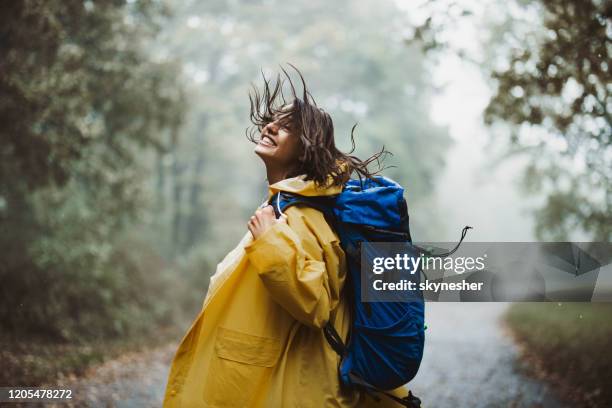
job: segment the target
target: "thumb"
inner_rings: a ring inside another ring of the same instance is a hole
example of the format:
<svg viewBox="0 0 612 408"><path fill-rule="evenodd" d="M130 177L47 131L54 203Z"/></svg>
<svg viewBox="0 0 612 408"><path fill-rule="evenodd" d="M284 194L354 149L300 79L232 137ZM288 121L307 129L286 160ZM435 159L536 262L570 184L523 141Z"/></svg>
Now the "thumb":
<svg viewBox="0 0 612 408"><path fill-rule="evenodd" d="M287 216L285 214L281 214L279 218L278 217L277 222L283 223L287 223Z"/></svg>

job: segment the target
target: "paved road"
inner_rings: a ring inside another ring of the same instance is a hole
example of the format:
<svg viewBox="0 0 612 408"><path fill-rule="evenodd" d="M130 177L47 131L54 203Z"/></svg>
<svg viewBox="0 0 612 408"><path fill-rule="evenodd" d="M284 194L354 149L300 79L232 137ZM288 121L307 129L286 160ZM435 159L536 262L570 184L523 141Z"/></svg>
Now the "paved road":
<svg viewBox="0 0 612 408"><path fill-rule="evenodd" d="M428 303L426 311L427 330L426 351L419 374L411 386L415 394L422 398L424 406L436 408L523 407L563 407L554 397L545 386L521 375L516 358L517 349L505 334L499 322L508 305L499 303ZM91 370L85 378L78 380L71 385L77 388L78 406L134 408L161 406L169 364L177 345L173 344L150 352L124 356Z"/></svg>
<svg viewBox="0 0 612 408"><path fill-rule="evenodd" d="M426 347L423 361L419 373L411 385L412 391L431 407L468 407L472 408L487 407L552 407L563 407L550 392L546 386L520 374L520 366L516 358L518 349L504 333L500 321L509 304L502 303L426 303Z"/></svg>

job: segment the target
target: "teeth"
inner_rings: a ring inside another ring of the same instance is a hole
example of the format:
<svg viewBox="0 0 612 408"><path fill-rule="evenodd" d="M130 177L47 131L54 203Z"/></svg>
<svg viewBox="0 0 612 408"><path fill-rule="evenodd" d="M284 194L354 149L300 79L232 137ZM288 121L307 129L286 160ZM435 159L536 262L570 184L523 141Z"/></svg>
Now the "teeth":
<svg viewBox="0 0 612 408"><path fill-rule="evenodd" d="M271 144L269 145L275 146L275 144L273 140L269 137L268 136L264 136L262 139L262 141L268 142L265 144Z"/></svg>

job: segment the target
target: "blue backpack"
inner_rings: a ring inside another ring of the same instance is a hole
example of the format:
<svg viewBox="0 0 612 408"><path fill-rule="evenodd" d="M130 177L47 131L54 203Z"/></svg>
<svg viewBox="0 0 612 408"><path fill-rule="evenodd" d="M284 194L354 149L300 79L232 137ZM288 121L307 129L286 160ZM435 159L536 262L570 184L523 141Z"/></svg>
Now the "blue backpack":
<svg viewBox="0 0 612 408"><path fill-rule="evenodd" d="M339 377L343 386L360 388L379 400L373 393L381 393L407 407L420 407L420 400L409 392L407 397L399 398L387 392L411 381L417 373L423 356L424 342L424 305L422 294L416 299L393 302L362 302L360 297L361 291L361 242L403 242L408 250L418 253L417 247L413 247L409 227L408 210L403 188L395 182L385 177L377 176L371 179L349 180L339 195L310 197L283 192L274 195L270 201L278 218L286 208L295 205L303 205L317 209L322 212L341 240L341 245L346 254L348 272L345 293L351 297L352 321L348 340L346 344L330 322L325 326L324 333L329 344L340 356Z"/></svg>

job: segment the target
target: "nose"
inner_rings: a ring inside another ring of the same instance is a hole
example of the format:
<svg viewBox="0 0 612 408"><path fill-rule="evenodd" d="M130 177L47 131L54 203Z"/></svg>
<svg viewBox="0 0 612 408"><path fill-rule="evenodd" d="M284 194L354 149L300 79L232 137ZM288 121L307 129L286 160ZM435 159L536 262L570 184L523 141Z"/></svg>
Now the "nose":
<svg viewBox="0 0 612 408"><path fill-rule="evenodd" d="M278 126L274 123L276 122L270 122L263 127L262 132L263 133L265 133L276 134L278 130Z"/></svg>

